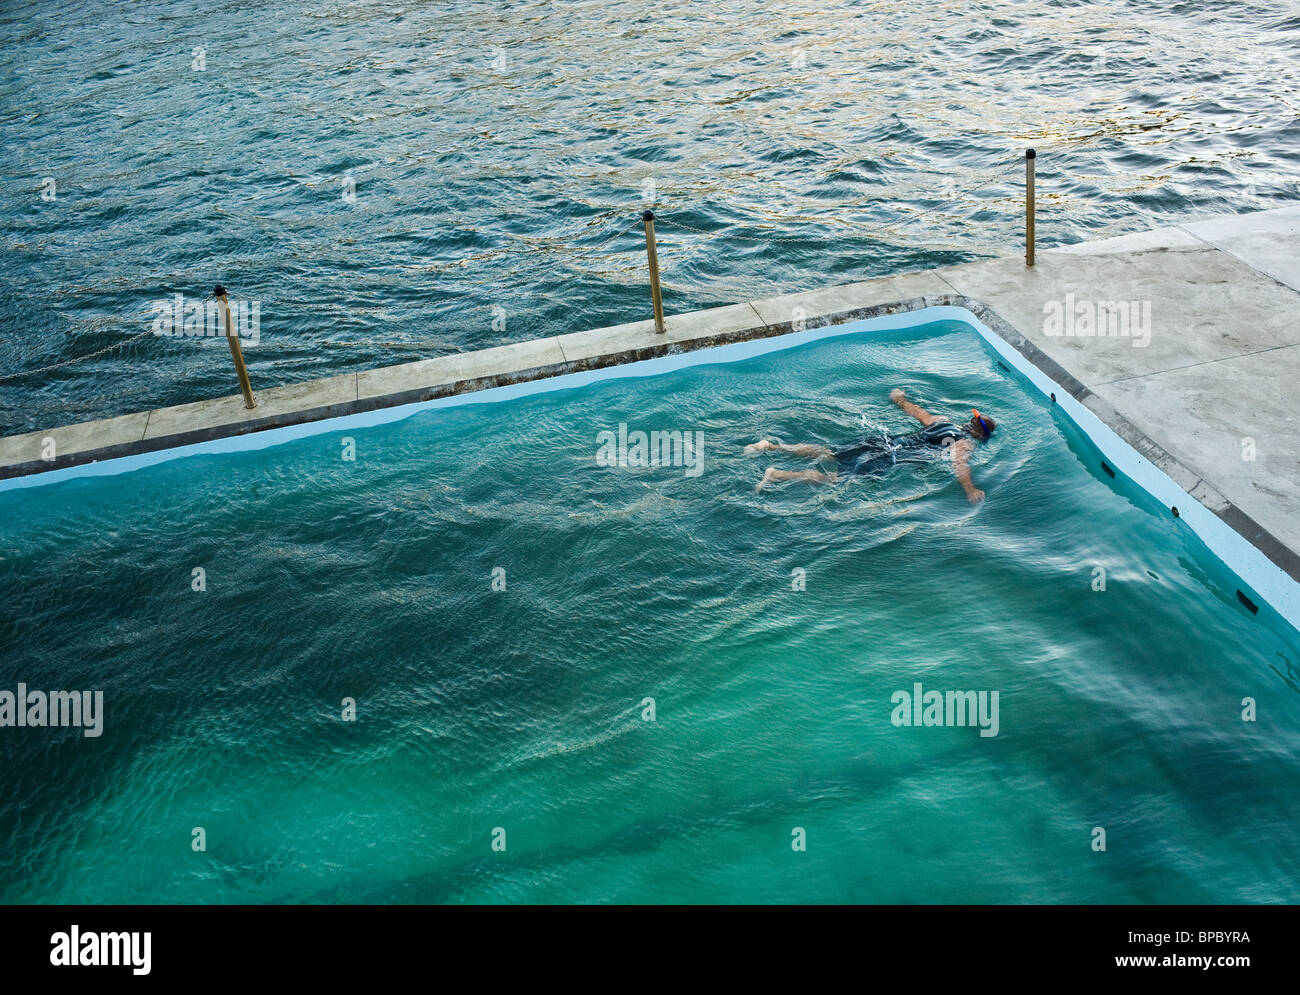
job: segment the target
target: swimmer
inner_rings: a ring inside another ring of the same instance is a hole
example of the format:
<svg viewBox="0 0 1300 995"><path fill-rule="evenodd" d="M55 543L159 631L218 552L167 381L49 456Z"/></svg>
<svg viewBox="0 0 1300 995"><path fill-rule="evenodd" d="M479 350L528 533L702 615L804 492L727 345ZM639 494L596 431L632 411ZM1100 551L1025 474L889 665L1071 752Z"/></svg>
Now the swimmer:
<svg viewBox="0 0 1300 995"><path fill-rule="evenodd" d="M835 450L815 444L784 444L764 439L745 447L745 453L751 455L761 452L784 452L799 457L819 461L833 461L838 465L834 473L819 470L785 471L770 467L756 489L781 481L800 480L820 484L833 484L844 475L865 475L881 473L902 462L918 463L927 462L923 454L932 448L950 453L954 474L972 503L984 501L985 493L973 485L967 461L976 443L987 440L996 428L994 419L973 409L971 417L963 426L932 414L907 399L903 390L896 387L889 396L892 401L924 426L921 430L893 439L885 433Z"/></svg>

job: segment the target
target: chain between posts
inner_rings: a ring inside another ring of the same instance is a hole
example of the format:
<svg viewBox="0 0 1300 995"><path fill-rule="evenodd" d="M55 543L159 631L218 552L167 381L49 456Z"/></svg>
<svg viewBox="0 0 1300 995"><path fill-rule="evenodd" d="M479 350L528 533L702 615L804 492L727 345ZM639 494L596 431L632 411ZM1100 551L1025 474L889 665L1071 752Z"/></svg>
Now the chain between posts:
<svg viewBox="0 0 1300 995"><path fill-rule="evenodd" d="M0 376L0 382L16 379L27 376L48 372L101 356L125 346L146 336L152 335L154 331L150 329L108 346L90 353L67 360L34 369L18 371Z"/></svg>

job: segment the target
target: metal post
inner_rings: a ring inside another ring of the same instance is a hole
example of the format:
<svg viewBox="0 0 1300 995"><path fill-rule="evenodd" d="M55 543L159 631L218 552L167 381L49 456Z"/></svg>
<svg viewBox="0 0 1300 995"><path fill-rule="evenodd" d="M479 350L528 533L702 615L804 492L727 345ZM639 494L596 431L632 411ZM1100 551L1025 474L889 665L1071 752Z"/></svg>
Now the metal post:
<svg viewBox="0 0 1300 995"><path fill-rule="evenodd" d="M224 327L229 346L236 370L247 409L252 409L256 406L238 337L234 330L230 312L226 289L221 285L217 285L214 290L214 294L222 310Z"/></svg>
<svg viewBox="0 0 1300 995"><path fill-rule="evenodd" d="M646 210L643 215L643 220L645 224L646 240L656 332L661 334L665 332L663 308L662 304L654 227L654 213L650 210Z"/></svg>
<svg viewBox="0 0 1300 995"><path fill-rule="evenodd" d="M1031 148L1025 152L1026 170L1026 264L1029 268L1035 265L1035 185L1036 151Z"/></svg>

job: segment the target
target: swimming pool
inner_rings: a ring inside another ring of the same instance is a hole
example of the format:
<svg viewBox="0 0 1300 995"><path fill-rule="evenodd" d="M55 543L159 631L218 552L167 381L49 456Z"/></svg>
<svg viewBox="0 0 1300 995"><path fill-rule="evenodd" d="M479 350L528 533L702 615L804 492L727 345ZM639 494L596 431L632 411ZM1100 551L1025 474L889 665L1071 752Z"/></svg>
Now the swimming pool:
<svg viewBox="0 0 1300 995"><path fill-rule="evenodd" d="M0 688L103 689L103 735L71 729L2 729L6 783L0 810L4 901L557 901L1210 902L1298 900L1300 675L1295 632L1258 591L1272 582L1259 563L1224 566L1194 533L1199 505L1174 519L1148 470L1106 453L1111 479L1065 396L1055 406L969 323L943 311L735 346L240 439L188 452L45 475L51 483L0 491L4 531ZM754 493L768 459L743 456L742 445L764 436L833 444L908 421L887 399L896 385L936 412L989 411L1001 427L971 463L987 503L971 506L942 460L828 488L793 483ZM896 724L898 697L924 690L998 692L998 729ZM661 467L602 465L600 439L638 431L703 433L702 461Z"/></svg>

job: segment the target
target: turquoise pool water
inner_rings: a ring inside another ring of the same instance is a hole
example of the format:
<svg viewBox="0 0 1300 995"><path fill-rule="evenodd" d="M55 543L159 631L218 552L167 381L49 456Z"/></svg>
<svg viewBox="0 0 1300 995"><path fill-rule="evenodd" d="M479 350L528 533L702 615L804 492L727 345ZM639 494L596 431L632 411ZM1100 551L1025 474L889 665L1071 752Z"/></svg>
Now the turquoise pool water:
<svg viewBox="0 0 1300 995"><path fill-rule="evenodd" d="M481 397L373 427L346 426L250 452L199 454L119 474L1 492L0 688L103 689L104 733L88 739L77 729L1 729L0 900L7 902L497 902L516 901L1217 902L1300 901L1300 663L1295 634L1265 607L1252 616L1236 598L1237 582L1163 506L1100 469L1092 445L990 354L971 326L951 320L908 330L854 334L751 357L485 403ZM971 506L941 460L823 489L797 482L754 493L765 466L799 462L741 454L759 436L833 443L909 422L886 398L897 385L937 412L988 411L1001 429L972 461L987 502ZM895 693L923 689L998 691L998 729L895 726ZM628 430L703 432L703 467L601 467L598 435ZM343 698L356 699L356 722L341 721ZM1242 721L1242 698L1255 699L1257 721ZM206 852L191 849L193 828L206 830ZM1094 828L1106 830L1106 851L1093 851Z"/></svg>

